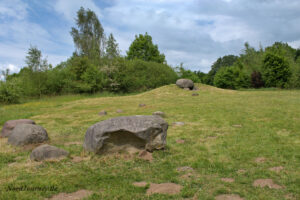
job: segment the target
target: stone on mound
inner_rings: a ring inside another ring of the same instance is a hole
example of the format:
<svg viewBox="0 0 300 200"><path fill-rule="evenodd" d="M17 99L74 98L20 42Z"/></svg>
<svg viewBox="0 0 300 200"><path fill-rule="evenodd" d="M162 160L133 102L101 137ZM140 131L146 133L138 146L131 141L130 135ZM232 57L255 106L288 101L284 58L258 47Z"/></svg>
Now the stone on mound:
<svg viewBox="0 0 300 200"><path fill-rule="evenodd" d="M118 117L99 122L90 127L87 131L85 135L84 146L85 150L97 153L114 152L125 150L132 147L136 148L140 150L145 150L152 151L156 149L161 149L165 147L167 134L168 124L161 117L157 116L144 116L140 115L138 116L126 116Z"/></svg>
<svg viewBox="0 0 300 200"><path fill-rule="evenodd" d="M156 115L161 117L165 117L165 113L161 111L156 111L152 113L152 115Z"/></svg>
<svg viewBox="0 0 300 200"><path fill-rule="evenodd" d="M186 88L190 90L193 90L194 88L194 84L192 80L188 79L179 79L176 81L176 85L181 88L185 89Z"/></svg>
<svg viewBox="0 0 300 200"><path fill-rule="evenodd" d="M19 124L34 124L36 123L32 120L28 119L19 119L17 120L10 120L6 122L5 123L3 127L1 132L1 136L0 137L8 137L14 128Z"/></svg>
<svg viewBox="0 0 300 200"><path fill-rule="evenodd" d="M35 161L50 160L60 159L66 157L69 153L66 151L62 149L58 148L54 146L51 146L47 144L45 144L38 147L33 150L30 156L30 159Z"/></svg>
<svg viewBox="0 0 300 200"><path fill-rule="evenodd" d="M9 136L8 139L8 143L15 146L19 146L33 144L41 143L46 141L49 139L46 130L42 127L37 125L29 124L18 124L13 130Z"/></svg>

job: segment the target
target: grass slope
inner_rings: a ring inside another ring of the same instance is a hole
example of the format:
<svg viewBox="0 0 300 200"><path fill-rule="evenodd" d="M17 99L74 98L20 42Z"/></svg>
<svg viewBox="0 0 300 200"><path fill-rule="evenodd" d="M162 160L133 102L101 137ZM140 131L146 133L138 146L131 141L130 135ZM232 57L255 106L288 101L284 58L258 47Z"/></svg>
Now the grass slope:
<svg viewBox="0 0 300 200"><path fill-rule="evenodd" d="M60 162L45 162L41 164L29 160L30 151L19 148L12 147L6 144L7 139L0 139L0 199L43 199L61 192L72 192L82 189L92 190L94 194L88 199L182 199L186 198L205 199L213 199L220 194L237 194L246 199L284 199L287 194L293 199L300 199L300 91L239 91L223 90L199 84L199 96L191 96L192 92L180 89L173 84L144 93L131 96L76 99L77 98L52 98L48 100L25 103L20 105L4 106L0 108L0 114L1 126L7 119L28 118L33 119L47 130L50 138L50 144L60 147L70 152L70 157ZM96 122L114 117L126 115L149 115L156 110L161 110L167 114L166 120L170 125L174 122L179 121L185 122L185 126L170 126L168 131L167 144L166 150L153 152L154 162L150 163L137 158L129 159L124 155L118 155L107 157L90 154L83 151L82 145L70 144L70 142L82 142L87 128ZM145 195L146 188L138 188L131 184L136 181L145 181L154 183L175 182L184 187L179 195ZM255 179L271 178L276 183L285 187L280 190L252 187ZM9 187L55 187L57 191L8 191ZM192 177L182 178L183 172L177 172L176 167L189 166L195 169ZM87 160L77 163L72 162L71 156L82 156ZM283 170L278 173L269 170L270 167L283 166ZM234 183L223 182L220 178L234 178ZM255 162L256 157L264 157L266 161L259 163ZM108 116L97 115L100 110L107 110ZM179 139L185 140L184 144L175 143ZM145 103L147 107L137 107L141 103ZM117 113L116 109L122 109L124 113ZM233 125L242 125L239 128Z"/></svg>

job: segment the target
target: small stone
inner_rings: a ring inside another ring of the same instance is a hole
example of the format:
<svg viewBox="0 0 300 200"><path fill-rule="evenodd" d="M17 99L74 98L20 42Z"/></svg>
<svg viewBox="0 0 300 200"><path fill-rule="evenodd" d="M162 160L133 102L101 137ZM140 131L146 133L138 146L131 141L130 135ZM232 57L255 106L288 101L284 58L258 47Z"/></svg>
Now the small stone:
<svg viewBox="0 0 300 200"><path fill-rule="evenodd" d="M233 127L238 128L242 128L242 125L238 124L234 125L232 125Z"/></svg>
<svg viewBox="0 0 300 200"><path fill-rule="evenodd" d="M216 196L216 198L214 199L219 200L245 200L238 195L234 194L223 194L221 195Z"/></svg>
<svg viewBox="0 0 300 200"><path fill-rule="evenodd" d="M133 185L137 187L146 187L147 186L147 182L143 181L141 182L134 182Z"/></svg>
<svg viewBox="0 0 300 200"><path fill-rule="evenodd" d="M223 182L232 183L234 182L234 179L232 178L221 178L221 179Z"/></svg>
<svg viewBox="0 0 300 200"><path fill-rule="evenodd" d="M30 159L35 161L50 160L59 160L65 157L69 154L68 152L62 149L58 148L54 146L51 146L47 144L45 144L38 147L33 150L30 156Z"/></svg>
<svg viewBox="0 0 300 200"><path fill-rule="evenodd" d="M155 111L157 112L153 112L152 115L156 115L161 117L165 117L165 113L161 111Z"/></svg>
<svg viewBox="0 0 300 200"><path fill-rule="evenodd" d="M279 167L275 167L269 168L270 171L274 171L274 172L278 173L285 168L281 166L277 166Z"/></svg>
<svg viewBox="0 0 300 200"><path fill-rule="evenodd" d="M172 195L180 193L182 186L174 183L165 183L157 184L151 183L149 189L147 191L147 195L151 195L156 193L161 194L170 194Z"/></svg>
<svg viewBox="0 0 300 200"><path fill-rule="evenodd" d="M139 104L139 107L145 107L147 105L145 104Z"/></svg>
<svg viewBox="0 0 300 200"><path fill-rule="evenodd" d="M199 94L197 93L193 93L192 96L199 96Z"/></svg>
<svg viewBox="0 0 300 200"><path fill-rule="evenodd" d="M176 141L176 143L181 144L185 143L185 140L180 139Z"/></svg>
<svg viewBox="0 0 300 200"><path fill-rule="evenodd" d="M182 179L186 179L190 178L194 176L192 173L188 173L181 176Z"/></svg>
<svg viewBox="0 0 300 200"><path fill-rule="evenodd" d="M119 109L115 112L119 113L123 113L123 110Z"/></svg>
<svg viewBox="0 0 300 200"><path fill-rule="evenodd" d="M176 126L182 126L186 123L182 122L173 122L173 125Z"/></svg>
<svg viewBox="0 0 300 200"><path fill-rule="evenodd" d="M144 150L140 152L138 156L140 157L138 158L140 158L147 161L152 162L153 160L153 158L152 153L149 152L145 150Z"/></svg>
<svg viewBox="0 0 300 200"><path fill-rule="evenodd" d="M190 89L188 88L184 88L184 90L186 90L190 91Z"/></svg>
<svg viewBox="0 0 300 200"><path fill-rule="evenodd" d="M184 166L182 167L178 167L177 170L179 172L192 171L194 171L194 169L188 166Z"/></svg>
<svg viewBox="0 0 300 200"><path fill-rule="evenodd" d="M107 112L103 110L104 111L101 111L97 114L101 116L107 115Z"/></svg>
<svg viewBox="0 0 300 200"><path fill-rule="evenodd" d="M263 188L264 187L268 187L272 189L281 189L284 187L279 185L278 185L274 183L272 179L257 179L259 180L255 180L253 183L254 188L255 187L259 187Z"/></svg>

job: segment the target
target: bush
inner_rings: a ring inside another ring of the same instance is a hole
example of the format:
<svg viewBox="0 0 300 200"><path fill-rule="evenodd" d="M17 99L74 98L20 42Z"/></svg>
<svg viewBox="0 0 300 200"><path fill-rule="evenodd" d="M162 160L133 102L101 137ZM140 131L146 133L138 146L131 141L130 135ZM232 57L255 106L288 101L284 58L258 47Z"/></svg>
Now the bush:
<svg viewBox="0 0 300 200"><path fill-rule="evenodd" d="M179 71L178 73L180 78L189 79L196 83L200 83L201 81L197 74L195 73L197 72L192 72L191 70L187 70L185 69L181 66L179 67Z"/></svg>
<svg viewBox="0 0 300 200"><path fill-rule="evenodd" d="M10 81L4 82L0 82L0 103L10 104L11 103L19 103L20 101L21 93L20 89L20 85L18 83L17 79L11 79Z"/></svg>
<svg viewBox="0 0 300 200"><path fill-rule="evenodd" d="M119 87L122 92L127 92L142 91L173 83L175 83L178 77L174 70L168 65L154 62L148 62L140 60L130 60L128 61L124 60L119 62L117 79L117 83L120 83Z"/></svg>
<svg viewBox="0 0 300 200"><path fill-rule="evenodd" d="M214 78L214 85L221 88L227 89L231 89L248 88L250 83L249 78L242 70L235 66L233 66L231 67L221 68L217 73Z"/></svg>
<svg viewBox="0 0 300 200"><path fill-rule="evenodd" d="M263 77L266 87L277 87L286 88L287 86L288 81L291 76L291 72L290 70L289 63L282 57L275 55L276 54L267 53L264 59L263 64Z"/></svg>

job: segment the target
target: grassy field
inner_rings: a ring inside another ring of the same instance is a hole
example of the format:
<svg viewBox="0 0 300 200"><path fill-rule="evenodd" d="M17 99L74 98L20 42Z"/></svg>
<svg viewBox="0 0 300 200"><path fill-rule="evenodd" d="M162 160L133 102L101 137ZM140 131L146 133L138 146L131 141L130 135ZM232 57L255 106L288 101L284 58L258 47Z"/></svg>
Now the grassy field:
<svg viewBox="0 0 300 200"><path fill-rule="evenodd" d="M7 145L7 139L0 138L0 199L42 199L50 197L61 192L73 192L83 189L93 191L89 199L212 199L221 194L236 194L245 199L300 199L300 91L287 90L271 91L238 91L224 90L204 85L199 85L199 96L190 96L193 92L180 89L174 85L170 85L137 95L116 97L80 98L76 96L72 97L59 97L17 105L5 106L0 107L0 127L8 119L28 118L33 119L47 130L50 138L50 144L65 149L71 153L68 158L58 162L31 162L29 158L30 151L23 148L18 148ZM151 163L133 156L121 155L106 156L96 155L84 152L82 145L86 129L97 122L114 117L128 115L149 115L158 110L163 111L167 115L165 119L169 124L167 143L167 148L163 151L155 151L153 155L154 159ZM155 194L150 196L146 195L147 187L141 188L131 185L137 181L145 181L149 183L157 183L172 182L184 186L180 194L174 195ZM254 187L253 182L258 179L271 179L283 189L277 189ZM10 191L9 188L24 187L54 187L56 191ZM177 172L177 167L188 166L195 170L188 176L184 176L187 172ZM72 156L79 156L85 159L81 162L72 162ZM270 167L283 167L280 172L271 171ZM185 122L184 126L172 126L173 122ZM105 116L97 115L102 110L106 110L109 114ZM223 178L232 178L234 182L224 182ZM147 107L139 107L139 103L145 103ZM183 144L175 142L180 139L185 140ZM116 109L122 109L124 113L117 113Z"/></svg>

